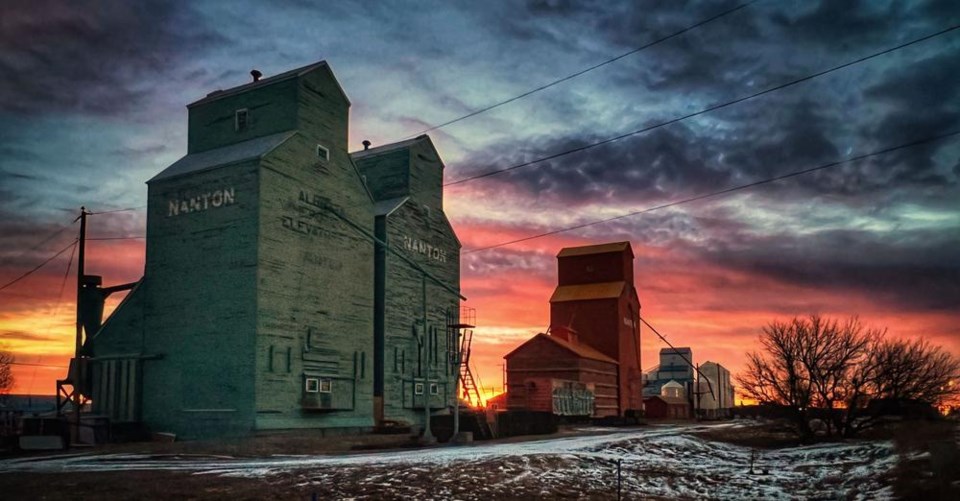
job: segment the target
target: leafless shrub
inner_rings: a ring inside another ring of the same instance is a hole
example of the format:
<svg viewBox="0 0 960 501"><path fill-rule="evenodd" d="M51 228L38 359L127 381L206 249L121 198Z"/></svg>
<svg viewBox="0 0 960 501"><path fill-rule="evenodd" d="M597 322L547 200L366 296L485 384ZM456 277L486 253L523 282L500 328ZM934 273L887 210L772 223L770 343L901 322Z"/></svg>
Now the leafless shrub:
<svg viewBox="0 0 960 501"><path fill-rule="evenodd" d="M14 360L13 354L4 351L0 351L0 395L6 395L12 387L14 382L14 378L12 372L12 367Z"/></svg>
<svg viewBox="0 0 960 501"><path fill-rule="evenodd" d="M843 322L813 315L786 322L774 321L765 327L760 338L762 350L748 354L747 369L736 378L742 390L747 396L760 402L781 405L787 410L802 438L812 437L810 422L814 416L825 421L827 435L841 434L849 437L874 424L880 417L876 407L871 412L870 403L880 401L909 401L935 406L957 396L960 388L954 381L960 374L960 362L938 346L933 346L924 340L886 340L884 330L865 328L856 316Z"/></svg>

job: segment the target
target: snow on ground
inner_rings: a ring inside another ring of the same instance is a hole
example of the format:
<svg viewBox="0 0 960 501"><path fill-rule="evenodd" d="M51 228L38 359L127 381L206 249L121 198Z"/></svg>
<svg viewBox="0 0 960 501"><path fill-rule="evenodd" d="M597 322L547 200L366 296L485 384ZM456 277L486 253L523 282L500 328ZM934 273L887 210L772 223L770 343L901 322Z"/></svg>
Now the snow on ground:
<svg viewBox="0 0 960 501"><path fill-rule="evenodd" d="M622 460L622 487L625 498L754 499L799 499L812 498L875 499L892 498L892 491L883 483L883 477L898 461L890 442L851 442L762 451L703 439L690 433L704 427L688 426L651 426L640 429L598 435L566 437L515 443L503 443L331 456L277 456L266 458L241 458L131 455L127 454L56 456L0 461L0 472L23 472L168 470L232 477L254 477L309 489L333 497L381 497L385 495L423 499L476 499L530 497L610 497L616 494L616 460Z"/></svg>

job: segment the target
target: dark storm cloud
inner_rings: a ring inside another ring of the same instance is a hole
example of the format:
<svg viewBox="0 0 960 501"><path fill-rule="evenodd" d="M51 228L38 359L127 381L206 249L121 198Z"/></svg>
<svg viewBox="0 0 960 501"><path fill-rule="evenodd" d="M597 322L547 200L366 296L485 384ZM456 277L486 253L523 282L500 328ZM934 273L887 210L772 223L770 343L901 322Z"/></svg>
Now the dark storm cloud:
<svg viewBox="0 0 960 501"><path fill-rule="evenodd" d="M539 37L575 53L587 54L583 59L593 64L648 44L731 9L740 2L664 2L652 1L615 3L535 0L526 3L526 15L516 17L527 21L504 23L505 34L523 40ZM735 50L743 43L754 43L760 32L754 7L747 7L640 53L632 55L600 70L610 83L629 88L678 92L719 91L718 84L730 81L743 80L758 56L750 51ZM570 32L589 33L590 37L569 37Z"/></svg>
<svg viewBox="0 0 960 501"><path fill-rule="evenodd" d="M899 0L885 4L864 0L844 1L822 0L813 9L796 14L785 11L776 12L771 18L774 24L779 25L797 39L801 39L809 43L828 44L832 47L843 49L862 44L872 44L888 40L890 34L903 25L903 19L914 12L907 3Z"/></svg>
<svg viewBox="0 0 960 501"><path fill-rule="evenodd" d="M38 264L70 243L77 235L77 230L69 227L69 219L65 217L63 222L45 222L17 217L17 213L0 210L0 234L3 244L0 253L0 268L11 268L24 271Z"/></svg>
<svg viewBox="0 0 960 501"><path fill-rule="evenodd" d="M793 106L778 107L776 111L769 111L761 104L752 107L728 124L728 131L722 132L682 123L660 128L609 144L518 169L481 182L509 183L523 191L571 204L594 202L599 198L627 202L660 202L703 194L838 159L839 152L829 135L829 124L814 102L802 101ZM490 149L464 162L474 167L476 174L588 145L602 138L592 136L572 137L557 140L546 139L525 148L521 145L500 148L495 151L524 153L488 156ZM830 184L813 176L806 183Z"/></svg>
<svg viewBox="0 0 960 501"><path fill-rule="evenodd" d="M960 247L960 236L947 234L938 230L900 230L895 238L857 230L831 230L803 236L781 234L759 237L741 237L707 247L701 247L700 251L705 259L721 265L774 278L803 287L817 287L825 289L855 291L883 300L888 304L907 310L948 310L960 307L960 264L956 259L956 249Z"/></svg>
<svg viewBox="0 0 960 501"><path fill-rule="evenodd" d="M9 112L24 113L73 111L99 115L110 115L135 107L162 87L165 75L173 74L177 61L191 56L220 41L218 36L199 27L186 8L186 3L158 1L148 2L129 2L121 0L94 2L65 2L49 0L14 0L0 3L0 96L0 108Z"/></svg>
<svg viewBox="0 0 960 501"><path fill-rule="evenodd" d="M864 91L866 98L891 108L871 129L869 134L879 142L889 142L891 138L917 139L960 130L960 86L957 82L957 77L960 73L960 50L948 49L939 54L919 60L905 68L892 69L887 72L883 81ZM895 181L929 184L955 185L958 180L957 172L937 171L938 166L934 159L938 152L945 148L956 158L960 158L960 153L952 140L926 145L893 154L881 159L885 172Z"/></svg>
<svg viewBox="0 0 960 501"><path fill-rule="evenodd" d="M696 141L695 134L689 129L679 126L654 131L642 136L528 166L497 176L496 182L508 184L541 197L571 204L585 203L602 199L616 199L620 201L655 200L665 195L684 191L691 192L726 183L730 174L723 171L717 163L716 152L710 145ZM495 151L507 152L499 156L476 156L463 163L480 167L474 172L484 172L490 168L519 164L527 159L540 158L557 152L578 148L596 141L595 137L570 137L557 140L548 138L523 149L518 146L499 148Z"/></svg>

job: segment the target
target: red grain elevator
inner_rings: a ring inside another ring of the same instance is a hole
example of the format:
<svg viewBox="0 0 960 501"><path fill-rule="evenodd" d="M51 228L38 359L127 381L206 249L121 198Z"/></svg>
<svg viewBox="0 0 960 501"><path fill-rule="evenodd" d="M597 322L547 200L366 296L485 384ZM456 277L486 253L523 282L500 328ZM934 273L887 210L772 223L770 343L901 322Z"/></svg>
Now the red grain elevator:
<svg viewBox="0 0 960 501"><path fill-rule="evenodd" d="M584 344L617 361L618 373L618 414L623 415L630 411L640 411L642 407L642 383L639 318L640 304L634 283L633 252L629 242L617 242L597 245L563 248L558 255L558 284L550 300L551 308L550 331L559 335L572 331L576 333L575 342Z"/></svg>

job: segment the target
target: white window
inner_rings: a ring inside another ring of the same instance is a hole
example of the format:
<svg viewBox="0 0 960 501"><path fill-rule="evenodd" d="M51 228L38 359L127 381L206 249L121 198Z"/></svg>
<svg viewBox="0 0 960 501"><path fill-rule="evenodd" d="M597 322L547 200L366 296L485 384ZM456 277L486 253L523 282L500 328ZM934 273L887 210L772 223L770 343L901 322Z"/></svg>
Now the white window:
<svg viewBox="0 0 960 501"><path fill-rule="evenodd" d="M424 392L424 384L422 383L415 383L414 387L414 391L415 395L422 395Z"/></svg>
<svg viewBox="0 0 960 501"><path fill-rule="evenodd" d="M439 393L439 388L437 383L431 383L430 386L430 394L433 395L438 395Z"/></svg>
<svg viewBox="0 0 960 501"><path fill-rule="evenodd" d="M332 381L329 379L321 379L320 382L319 393L332 393Z"/></svg>
<svg viewBox="0 0 960 501"><path fill-rule="evenodd" d="M248 109L239 109L235 111L235 131L238 132L245 131L248 126Z"/></svg>
<svg viewBox="0 0 960 501"><path fill-rule="evenodd" d="M306 378L305 383L305 392L310 393L317 393L320 389L320 381L316 378Z"/></svg>
<svg viewBox="0 0 960 501"><path fill-rule="evenodd" d="M323 146L318 144L317 147L317 155L321 160L325 161L329 161L330 155L329 149Z"/></svg>

